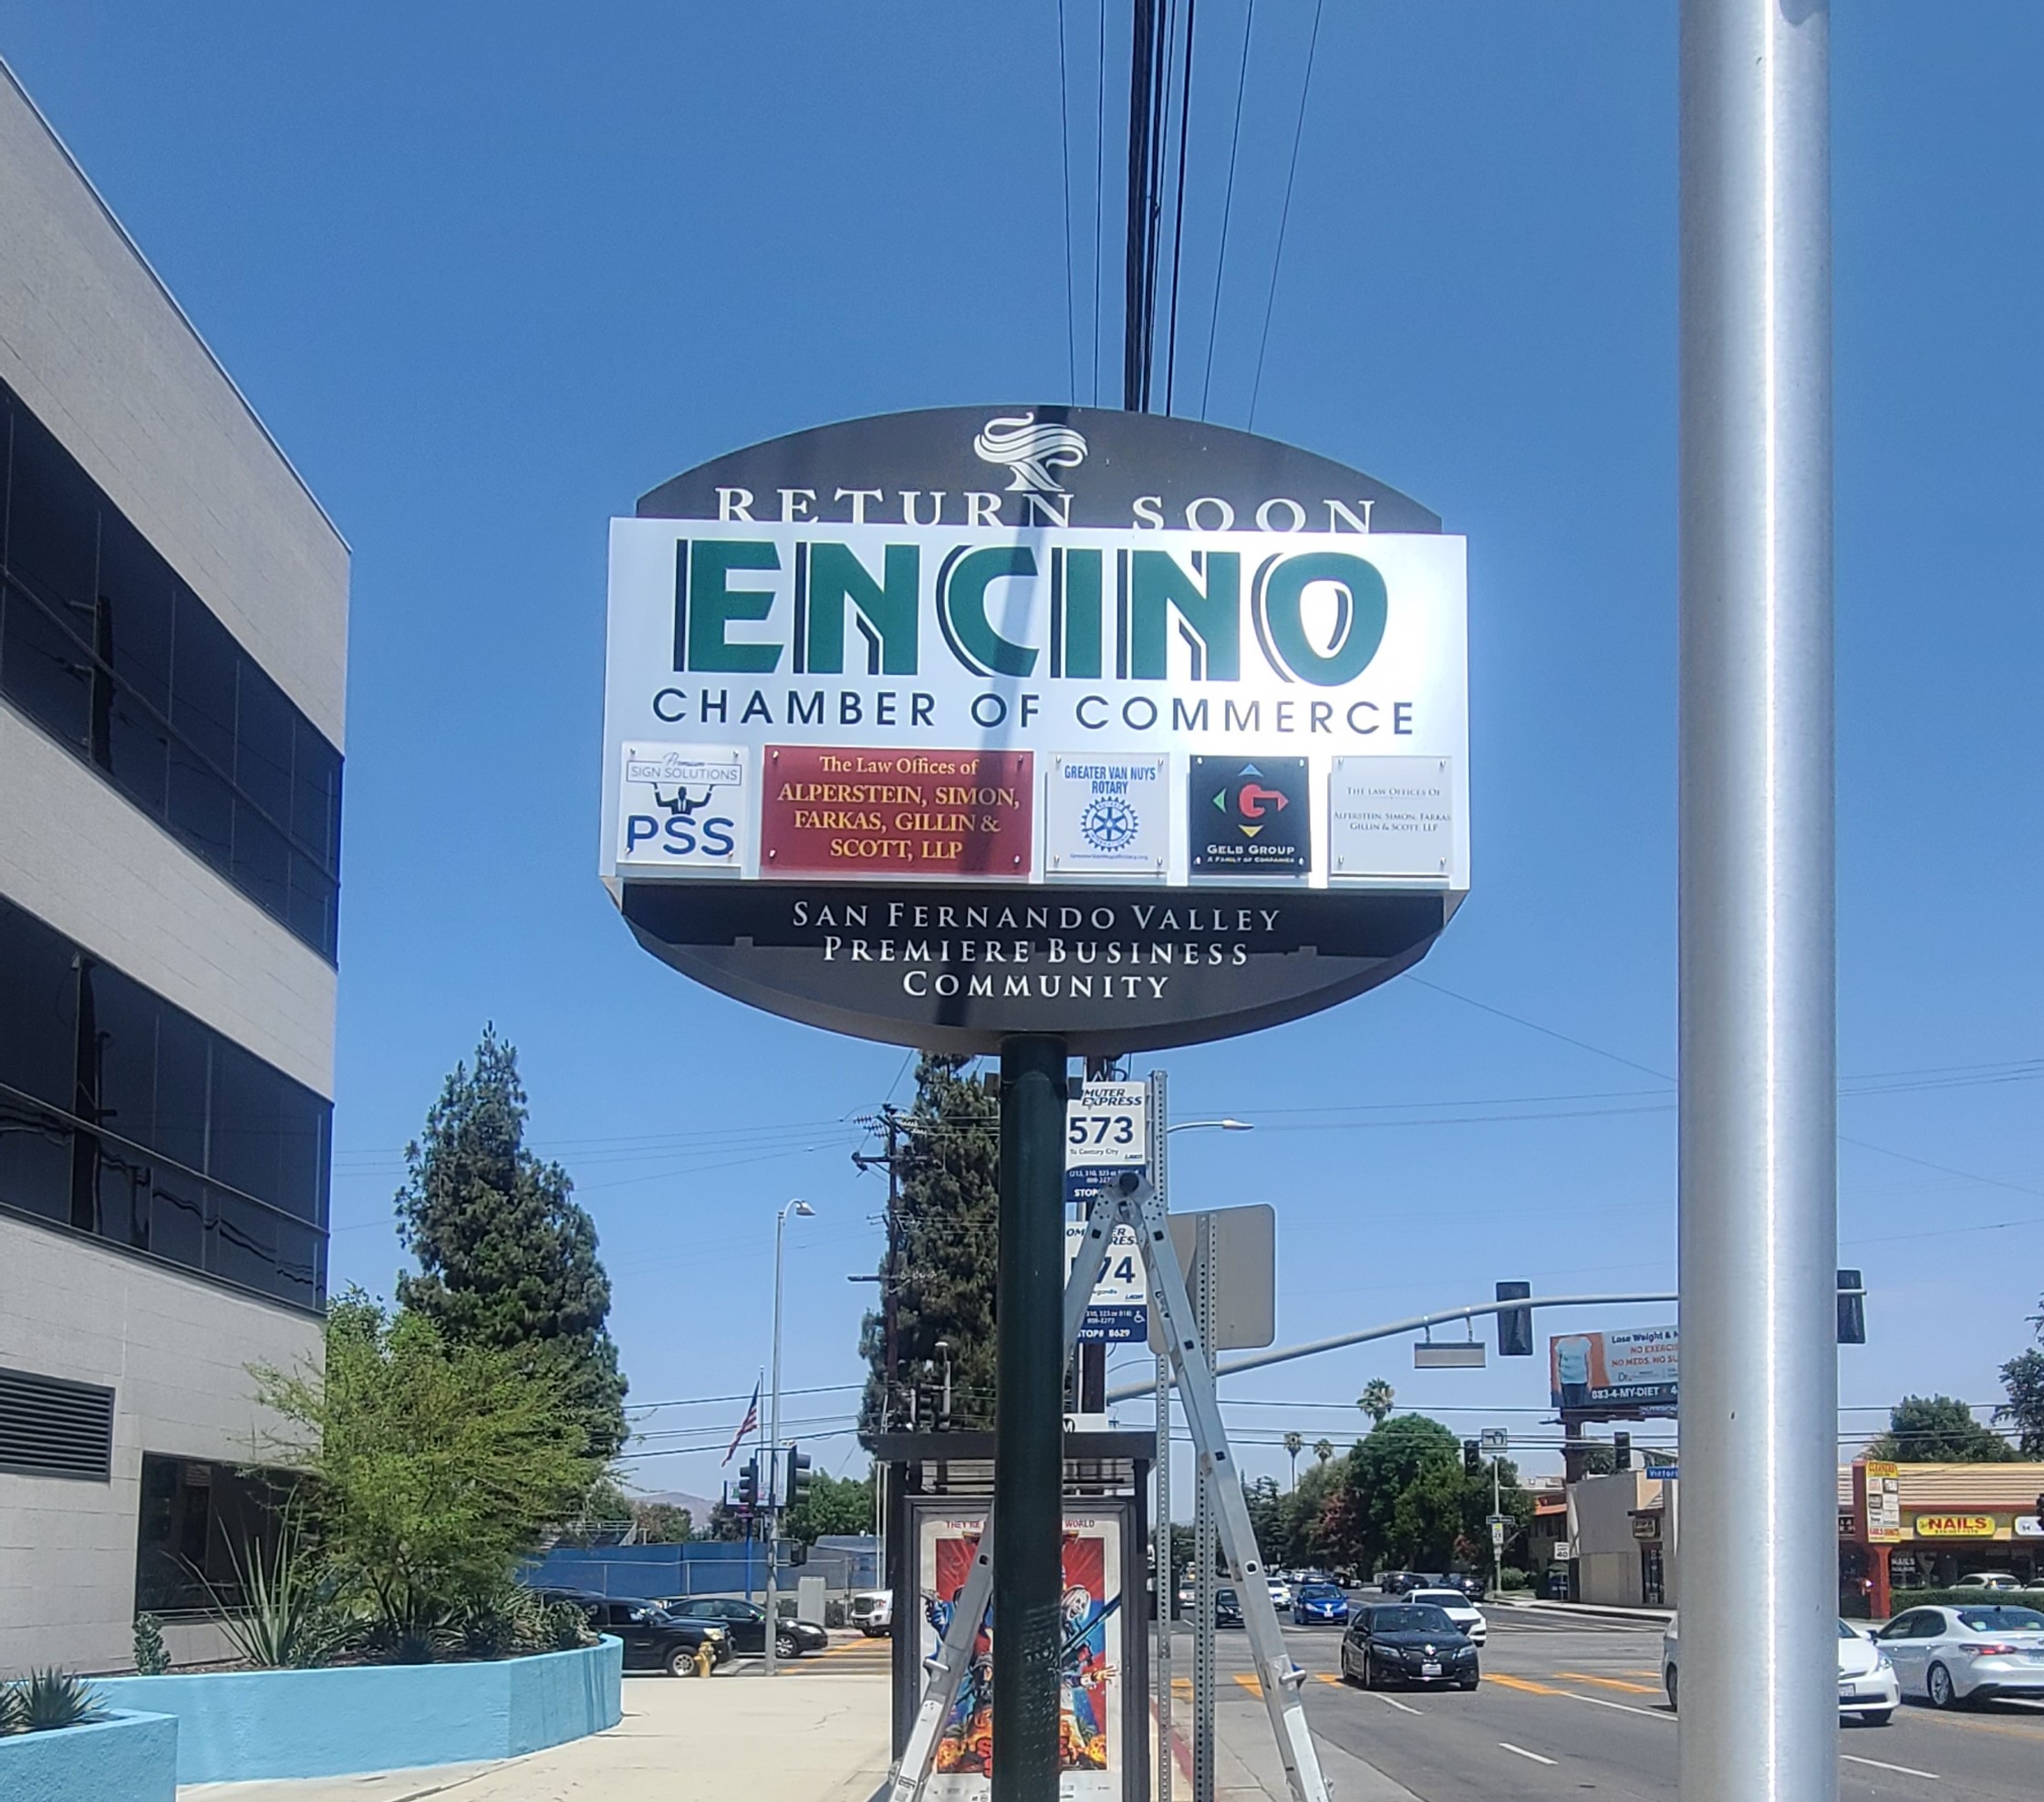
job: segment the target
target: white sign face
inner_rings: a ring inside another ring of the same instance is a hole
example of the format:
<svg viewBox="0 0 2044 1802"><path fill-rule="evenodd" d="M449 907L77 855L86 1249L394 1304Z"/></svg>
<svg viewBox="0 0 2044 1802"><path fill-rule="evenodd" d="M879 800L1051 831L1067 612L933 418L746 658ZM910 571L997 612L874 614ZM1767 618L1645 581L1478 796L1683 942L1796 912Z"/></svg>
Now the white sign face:
<svg viewBox="0 0 2044 1802"><path fill-rule="evenodd" d="M1483 1456L1505 1456L1509 1452L1509 1429L1487 1428L1479 1432L1479 1450Z"/></svg>
<svg viewBox="0 0 2044 1802"><path fill-rule="evenodd" d="M1108 1260L1092 1292L1079 1337L1084 1341L1116 1343L1138 1341L1145 1339L1147 1322L1147 1288L1138 1243L1131 1228L1119 1225L1112 1233ZM1068 1273L1084 1240L1084 1222L1068 1219L1065 1225L1065 1268Z"/></svg>
<svg viewBox="0 0 2044 1802"><path fill-rule="evenodd" d="M690 747L705 761L747 750L755 786L734 861L737 875L812 880L1016 881L1123 875L1188 885L1254 880L1308 889L1369 881L1468 887L1465 542L1440 533L895 524L637 517L612 521L607 712L607 877L690 871L690 856L654 858L622 823L642 795L616 776L625 745ZM1425 767L1446 790L1441 825L1373 824L1362 815L1399 797L1368 771L1339 777L1343 824L1330 835L1330 796L1339 763L1356 759ZM1042 823L1014 792L1047 782ZM763 775L777 750L794 793ZM1383 867L1337 868L1341 854Z"/></svg>
<svg viewBox="0 0 2044 1802"><path fill-rule="evenodd" d="M1103 1167L1140 1168L1148 1162L1148 1085L1145 1082L1086 1082L1078 1100L1067 1104L1066 1163L1068 1171Z"/></svg>
<svg viewBox="0 0 2044 1802"><path fill-rule="evenodd" d="M1167 756L1103 757L1055 755L1045 777L1043 820L1046 874L1049 877L1132 877L1161 880L1169 867L1172 811Z"/></svg>
<svg viewBox="0 0 2044 1802"><path fill-rule="evenodd" d="M1334 758L1329 804L1329 852L1333 876L1339 879L1404 877L1447 883L1455 860L1453 772L1449 759L1385 755Z"/></svg>
<svg viewBox="0 0 2044 1802"><path fill-rule="evenodd" d="M748 756L742 749L634 740L621 746L617 863L635 875L673 871L719 870L728 875L741 868L750 851L754 806L746 781Z"/></svg>

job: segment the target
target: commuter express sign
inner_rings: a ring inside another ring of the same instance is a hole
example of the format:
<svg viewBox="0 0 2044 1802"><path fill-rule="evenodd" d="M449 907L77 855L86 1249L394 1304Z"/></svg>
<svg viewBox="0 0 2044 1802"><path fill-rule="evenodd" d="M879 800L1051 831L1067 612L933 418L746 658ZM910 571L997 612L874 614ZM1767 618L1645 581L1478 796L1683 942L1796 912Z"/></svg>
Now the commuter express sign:
<svg viewBox="0 0 2044 1802"><path fill-rule="evenodd" d="M1464 544L1416 502L1361 473L1294 449L1198 422L1077 409L1006 407L894 415L824 428L730 454L655 489L611 533L602 874L635 933L655 953L715 988L803 1020L930 1049L989 1051L1011 1031L1060 1031L1077 1051L1139 1050L1217 1037L1311 1011L1369 987L1421 957L1468 887Z"/></svg>

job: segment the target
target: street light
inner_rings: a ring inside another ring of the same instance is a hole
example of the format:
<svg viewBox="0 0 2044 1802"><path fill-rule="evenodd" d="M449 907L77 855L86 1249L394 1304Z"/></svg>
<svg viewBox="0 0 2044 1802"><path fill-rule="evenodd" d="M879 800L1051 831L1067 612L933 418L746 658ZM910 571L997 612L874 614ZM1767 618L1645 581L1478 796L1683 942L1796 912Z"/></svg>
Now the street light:
<svg viewBox="0 0 2044 1802"><path fill-rule="evenodd" d="M815 1211L804 1199L792 1199L778 1211L776 1220L773 1311L769 1447L768 1558L765 1583L765 1631L763 1636L764 1673L770 1678L776 1673L775 1642L778 1631L777 1574L778 1538L781 1510L779 1413L781 1391L782 1317L785 1224L791 1213L799 1217L813 1217Z"/></svg>

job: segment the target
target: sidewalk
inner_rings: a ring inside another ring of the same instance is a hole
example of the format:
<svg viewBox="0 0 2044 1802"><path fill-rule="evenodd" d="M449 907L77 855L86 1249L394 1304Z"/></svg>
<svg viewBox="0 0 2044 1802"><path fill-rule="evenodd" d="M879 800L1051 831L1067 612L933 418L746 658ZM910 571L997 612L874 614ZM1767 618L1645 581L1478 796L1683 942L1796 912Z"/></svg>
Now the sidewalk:
<svg viewBox="0 0 2044 1802"><path fill-rule="evenodd" d="M1290 1793L1267 1709L1259 1692L1240 1677L1223 1675L1216 1695L1216 1802L1289 1802ZM1411 1791L1316 1733L1314 1741L1329 1791L1342 1802L1419 1802ZM1173 1788L1175 1801L1191 1795L1190 1776L1184 1757L1190 1722L1190 1684L1184 1684L1175 1714L1178 1735Z"/></svg>
<svg viewBox="0 0 2044 1802"><path fill-rule="evenodd" d="M180 1786L180 1802L417 1802L427 1797L451 1802L866 1802L886 1780L888 1759L888 1687L885 1675L804 1673L771 1683L747 1676L693 1682L628 1674L623 1683L623 1721L605 1733L516 1759L488 1764L322 1779Z"/></svg>

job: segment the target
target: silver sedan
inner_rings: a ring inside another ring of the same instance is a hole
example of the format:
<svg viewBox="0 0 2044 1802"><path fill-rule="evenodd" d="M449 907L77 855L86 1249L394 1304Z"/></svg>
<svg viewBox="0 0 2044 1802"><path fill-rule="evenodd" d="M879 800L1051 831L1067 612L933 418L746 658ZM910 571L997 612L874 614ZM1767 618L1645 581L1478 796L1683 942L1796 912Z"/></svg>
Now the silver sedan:
<svg viewBox="0 0 2044 1802"><path fill-rule="evenodd" d="M1910 1610L1883 1627L1876 1638L1894 1663L1904 1694L1926 1698L1935 1707L1948 1708L1997 1696L2044 1697L2044 1612L2025 1607L1986 1602L1977 1605L1929 1606Z"/></svg>

